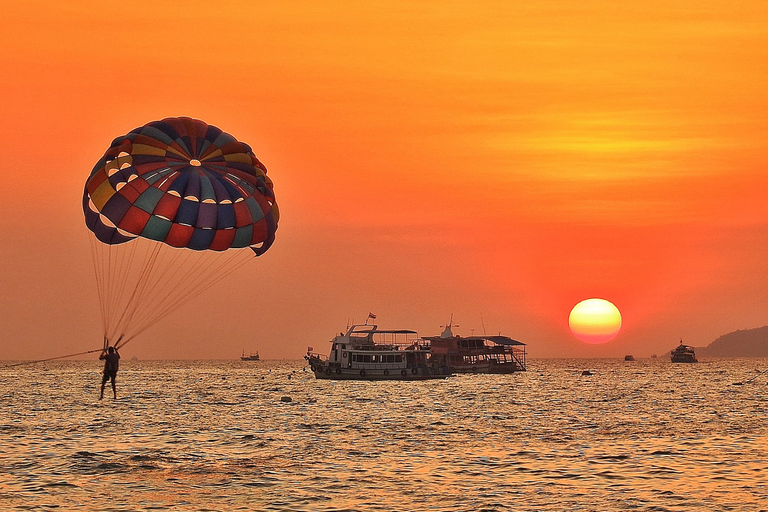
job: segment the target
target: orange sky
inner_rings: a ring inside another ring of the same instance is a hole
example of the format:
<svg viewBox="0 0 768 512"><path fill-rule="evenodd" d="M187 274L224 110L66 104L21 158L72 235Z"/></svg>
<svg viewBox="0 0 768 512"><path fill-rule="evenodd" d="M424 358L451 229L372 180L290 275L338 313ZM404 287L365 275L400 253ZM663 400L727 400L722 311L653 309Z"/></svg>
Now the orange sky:
<svg viewBox="0 0 768 512"><path fill-rule="evenodd" d="M300 358L309 344L319 350L351 317L361 321L372 310L383 327L417 329L423 335L437 335L452 313L463 334L500 331L527 343L530 356L648 357L673 348L680 338L699 347L730 331L768 325L768 94L768 3L648 1L626 6L607 1L453 2L280 2L265 6L245 0L238 2L84 2L72 7L57 2L23 1L6 8L0 23L0 94L3 100L0 134L1 318L3 329L0 359L41 358L98 348L101 334L93 271L80 202L85 179L112 139L152 120L183 115L200 118L249 143L273 179L281 217L276 243L269 252L126 346L124 355L145 358L230 358L255 349L265 358ZM595 347L575 340L568 330L568 314L575 303L592 296L612 300L623 313L623 329L612 342Z"/></svg>

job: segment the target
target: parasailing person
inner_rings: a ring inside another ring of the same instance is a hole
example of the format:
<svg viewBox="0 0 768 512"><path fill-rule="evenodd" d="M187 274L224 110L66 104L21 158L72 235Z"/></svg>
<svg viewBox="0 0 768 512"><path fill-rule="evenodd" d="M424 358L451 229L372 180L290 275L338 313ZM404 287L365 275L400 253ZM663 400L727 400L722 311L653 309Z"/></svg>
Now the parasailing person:
<svg viewBox="0 0 768 512"><path fill-rule="evenodd" d="M116 399L116 377L119 365L120 354L115 347L111 346L103 350L98 359L105 360L99 400L103 399L104 390L107 381L111 380L111 385L113 392L114 399Z"/></svg>

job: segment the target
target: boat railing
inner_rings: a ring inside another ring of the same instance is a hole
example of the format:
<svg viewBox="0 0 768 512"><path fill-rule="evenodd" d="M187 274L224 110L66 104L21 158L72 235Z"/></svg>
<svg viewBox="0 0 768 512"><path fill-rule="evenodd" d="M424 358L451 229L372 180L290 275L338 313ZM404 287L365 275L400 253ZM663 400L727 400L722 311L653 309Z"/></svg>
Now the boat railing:
<svg viewBox="0 0 768 512"><path fill-rule="evenodd" d="M459 347L450 352L462 355L470 355L477 354L475 355L488 354L506 354L511 355L525 353L524 349L499 345L485 345L478 348L471 348Z"/></svg>
<svg viewBox="0 0 768 512"><path fill-rule="evenodd" d="M523 372L527 370L526 365L526 353L524 349L522 350L516 350L511 352L512 357Z"/></svg>
<svg viewBox="0 0 768 512"><path fill-rule="evenodd" d="M356 345L352 348L357 351L383 352L398 351L418 351L427 352L430 350L428 345L412 343L387 343L385 344Z"/></svg>

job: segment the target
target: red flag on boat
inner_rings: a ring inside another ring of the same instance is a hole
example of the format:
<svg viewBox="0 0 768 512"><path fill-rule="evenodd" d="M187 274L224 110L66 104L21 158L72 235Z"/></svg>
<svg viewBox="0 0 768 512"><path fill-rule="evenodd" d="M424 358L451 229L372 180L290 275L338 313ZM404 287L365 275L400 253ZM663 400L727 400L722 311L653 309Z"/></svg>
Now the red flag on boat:
<svg viewBox="0 0 768 512"><path fill-rule="evenodd" d="M307 349L307 353L311 353L313 351L313 347L308 346Z"/></svg>
<svg viewBox="0 0 768 512"><path fill-rule="evenodd" d="M368 318L372 319L376 319L376 315L371 312L369 312Z"/></svg>

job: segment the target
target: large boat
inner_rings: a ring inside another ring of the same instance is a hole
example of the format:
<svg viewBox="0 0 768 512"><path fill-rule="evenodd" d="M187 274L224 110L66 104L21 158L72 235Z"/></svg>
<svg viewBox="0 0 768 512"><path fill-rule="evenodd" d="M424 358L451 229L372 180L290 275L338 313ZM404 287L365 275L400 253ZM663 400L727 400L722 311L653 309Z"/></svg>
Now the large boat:
<svg viewBox="0 0 768 512"><path fill-rule="evenodd" d="M417 331L407 330L380 330L377 325L367 323L350 325L345 333L341 333L332 339L329 356L314 353L310 349L305 357L316 379L355 380L420 380L446 377L450 374L428 364L429 346L418 337Z"/></svg>
<svg viewBox="0 0 768 512"><path fill-rule="evenodd" d="M240 356L241 361L259 361L260 359L258 352L248 354L247 356L243 350L241 357Z"/></svg>
<svg viewBox="0 0 768 512"><path fill-rule="evenodd" d="M526 359L525 344L506 336L476 336L464 337L453 334L450 322L441 335L433 337L424 337L430 344L430 364L447 372L454 373L476 373L505 374L526 371Z"/></svg>
<svg viewBox="0 0 768 512"><path fill-rule="evenodd" d="M694 363L698 362L695 356L695 353L693 347L683 344L681 339L679 346L674 349L671 353L671 362L676 363Z"/></svg>

